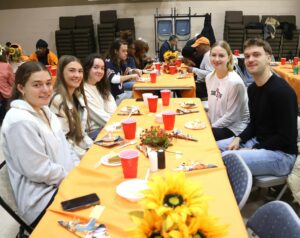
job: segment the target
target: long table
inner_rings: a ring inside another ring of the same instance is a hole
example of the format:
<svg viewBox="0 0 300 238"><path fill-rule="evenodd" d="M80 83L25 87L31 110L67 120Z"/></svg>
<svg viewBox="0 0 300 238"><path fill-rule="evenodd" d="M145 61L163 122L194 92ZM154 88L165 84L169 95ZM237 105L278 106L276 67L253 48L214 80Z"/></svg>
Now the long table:
<svg viewBox="0 0 300 238"><path fill-rule="evenodd" d="M282 65L274 66L272 67L274 71L287 81L289 84L294 90L297 96L297 101L299 105L300 103L300 75L299 73L296 75L293 74L293 69L291 64L284 64L286 65ZM297 65L300 67L300 64Z"/></svg>
<svg viewBox="0 0 300 238"><path fill-rule="evenodd" d="M54 201L48 209L44 217L30 236L32 238L49 238L58 237L71 238L75 236L57 224L57 220L70 220L76 218L87 219L92 209L93 208L89 208L73 212L64 212L61 208L61 201L94 192L101 198L101 204L106 207L98 222L106 224L111 237L129 238L127 230L135 226L130 219L128 213L137 210L143 210L138 203L130 202L117 195L115 191L117 185L124 181L121 166L115 167L109 167L102 165L95 169L95 164L99 161L100 157L112 150L119 152L123 149L109 149L101 147L97 145L93 145L82 159L79 165L73 169L63 181L60 186ZM202 186L205 194L213 198L209 203L209 213L218 217L220 222L229 225L227 238L235 237L242 238L248 237L239 209L232 191L225 167L210 128L208 119L199 99L191 99L199 105L197 106L200 113L196 113L184 115L176 115L175 128L180 129L188 133L198 140L197 142L174 139L173 144L168 150L183 152L180 158L173 153L166 152L166 169L155 172L150 174L150 178L157 174L163 175L166 170L172 170L181 163L192 160L199 160L205 163L209 163L217 165L219 167L210 169L194 171L186 173L187 178L193 180ZM146 106L141 102L137 102L131 98L123 101L119 106L108 124L120 121L128 116L117 116L123 106L132 105L138 106L143 115L131 116L137 120L138 132L142 128L148 128L152 125L162 125L156 123L152 113L149 114ZM144 178L146 172L149 167L149 160L141 153L138 163L138 178ZM186 121L198 119L206 123L207 127L201 130L192 130L183 128ZM171 105L168 107L161 107L157 110L166 110L180 108L179 103L186 101L188 99L180 98L171 98ZM102 137L107 133L103 130L98 136L98 139ZM115 134L123 136L122 131L116 131ZM136 148L132 145L125 148Z"/></svg>
<svg viewBox="0 0 300 238"><path fill-rule="evenodd" d="M142 98L142 93L152 91L150 92L155 91L163 89L178 90L180 91L182 97L188 98L192 98L196 96L196 89L195 82L193 74L189 74L185 77L183 78L179 78L180 75L177 73L173 75L169 74L166 74L161 71L161 74L157 76L157 78L156 83L146 82L136 82L133 86L133 92L134 98Z"/></svg>

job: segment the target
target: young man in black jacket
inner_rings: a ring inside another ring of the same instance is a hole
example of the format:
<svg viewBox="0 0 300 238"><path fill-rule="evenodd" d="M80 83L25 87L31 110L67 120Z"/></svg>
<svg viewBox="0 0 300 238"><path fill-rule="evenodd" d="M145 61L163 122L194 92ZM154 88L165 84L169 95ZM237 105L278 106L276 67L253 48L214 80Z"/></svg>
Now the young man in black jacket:
<svg viewBox="0 0 300 238"><path fill-rule="evenodd" d="M223 155L227 153L236 153L242 157L250 169L253 175L270 175L281 176L289 174L294 164L297 153L297 116L298 110L296 94L286 81L272 73L270 66L272 51L269 44L261 39L250 39L244 43L245 66L249 72L253 77L255 82L248 87L250 122L246 128L240 135L224 140L218 141L219 148L221 149Z"/></svg>

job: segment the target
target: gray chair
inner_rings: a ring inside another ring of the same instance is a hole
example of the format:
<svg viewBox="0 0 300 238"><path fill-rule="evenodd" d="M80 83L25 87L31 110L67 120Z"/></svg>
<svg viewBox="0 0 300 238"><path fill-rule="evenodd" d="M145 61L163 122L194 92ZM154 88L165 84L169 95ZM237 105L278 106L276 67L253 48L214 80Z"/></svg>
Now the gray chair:
<svg viewBox="0 0 300 238"><path fill-rule="evenodd" d="M19 233L17 237L23 237L24 231L26 231L30 234L32 232L33 228L26 224L22 218L18 215L17 211L17 207L13 192L11 186L9 179L9 177L5 161L3 161L0 165L0 204L10 215L14 220L20 224L20 228Z"/></svg>
<svg viewBox="0 0 300 238"><path fill-rule="evenodd" d="M266 204L259 208L249 219L246 225L257 235L261 238L300 238L300 221L294 210L286 203L281 201L274 201Z"/></svg>
<svg viewBox="0 0 300 238"><path fill-rule="evenodd" d="M227 171L228 176L236 199L238 204L239 208L242 209L246 202L249 196L251 190L252 184L252 175L248 167L245 163L241 157L236 154L232 153L230 153L223 156L223 160L225 164Z"/></svg>

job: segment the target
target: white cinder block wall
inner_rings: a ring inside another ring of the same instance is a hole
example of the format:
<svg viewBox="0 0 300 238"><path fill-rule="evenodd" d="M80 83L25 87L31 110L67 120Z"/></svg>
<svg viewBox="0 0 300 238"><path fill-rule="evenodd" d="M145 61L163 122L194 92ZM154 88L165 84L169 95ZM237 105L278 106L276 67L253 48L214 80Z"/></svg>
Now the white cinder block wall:
<svg viewBox="0 0 300 238"><path fill-rule="evenodd" d="M155 40L154 29L154 16L157 7L160 14L171 14L171 8L176 7L178 13L183 14L187 13L190 6L191 12L199 14L212 13L212 24L215 34L217 40L222 39L223 33L225 10L242 10L245 15L296 15L297 25L300 29L300 0L258 0L210 1L172 1L140 3L104 4L100 4L80 6L54 7L22 9L0 10L0 45L8 41L20 43L27 55L35 50L35 43L40 37L49 43L49 48L56 52L55 43L55 36L54 32L59 28L59 24L58 20L60 16L93 15L94 24L99 24L99 10L117 10L117 15L119 18L124 17L135 17L136 37L141 37L148 41L150 46L150 55L154 56L154 44ZM203 29L204 18L192 18L192 36Z"/></svg>

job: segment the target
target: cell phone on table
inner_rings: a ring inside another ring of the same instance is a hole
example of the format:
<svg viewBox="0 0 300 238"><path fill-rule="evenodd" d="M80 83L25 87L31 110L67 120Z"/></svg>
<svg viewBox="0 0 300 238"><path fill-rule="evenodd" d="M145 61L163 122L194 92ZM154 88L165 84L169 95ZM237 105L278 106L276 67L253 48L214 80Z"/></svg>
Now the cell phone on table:
<svg viewBox="0 0 300 238"><path fill-rule="evenodd" d="M99 205L100 204L100 200L96 193L92 193L84 196L74 198L69 200L63 201L61 203L63 210L67 211L71 211L79 209L84 208L95 205Z"/></svg>

